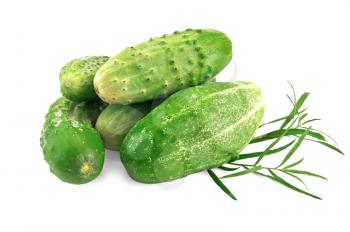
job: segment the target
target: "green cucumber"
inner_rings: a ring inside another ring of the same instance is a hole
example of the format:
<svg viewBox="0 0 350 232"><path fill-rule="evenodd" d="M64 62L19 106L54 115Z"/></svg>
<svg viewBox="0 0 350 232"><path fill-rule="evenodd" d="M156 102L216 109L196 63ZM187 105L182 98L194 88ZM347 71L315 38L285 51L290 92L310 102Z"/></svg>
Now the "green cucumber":
<svg viewBox="0 0 350 232"><path fill-rule="evenodd" d="M45 160L49 165L51 172L64 182L76 184L81 184L86 183L96 178L100 173L102 169L104 161L104 148L103 143L97 132L93 127L96 121L97 116L101 111L104 105L99 102L91 102L75 103L63 97L61 97L51 105L47 114L40 141Z"/></svg>
<svg viewBox="0 0 350 232"><path fill-rule="evenodd" d="M98 99L93 87L93 79L95 75L97 70L110 58L106 56L87 56L81 58L72 60L65 65L61 70L60 75L60 86L62 94L71 101L80 102L94 100Z"/></svg>
<svg viewBox="0 0 350 232"><path fill-rule="evenodd" d="M253 82L218 83L209 83L179 91L171 96L137 123L128 133L121 146L121 160L130 176L137 181L147 183L156 183L174 180L200 171L217 167L238 156L239 152L249 143L260 123L264 113L264 105L261 90Z"/></svg>
<svg viewBox="0 0 350 232"><path fill-rule="evenodd" d="M106 148L112 150L119 151L121 142L124 138L129 130L133 126L143 117L148 113L151 109L152 102L148 102L129 105L117 105L119 104L110 105L105 109L102 112L98 118L96 124L96 129L100 134Z"/></svg>
<svg viewBox="0 0 350 232"><path fill-rule="evenodd" d="M110 59L98 70L94 79L94 83L95 91L103 101L112 104L128 104L147 101L153 99L166 96L178 90L204 83L212 78L224 68L228 64L232 57L232 45L230 39L222 32L215 30L195 30L189 29L182 32L176 32L171 35L165 35L161 37L155 38L128 48Z"/></svg>

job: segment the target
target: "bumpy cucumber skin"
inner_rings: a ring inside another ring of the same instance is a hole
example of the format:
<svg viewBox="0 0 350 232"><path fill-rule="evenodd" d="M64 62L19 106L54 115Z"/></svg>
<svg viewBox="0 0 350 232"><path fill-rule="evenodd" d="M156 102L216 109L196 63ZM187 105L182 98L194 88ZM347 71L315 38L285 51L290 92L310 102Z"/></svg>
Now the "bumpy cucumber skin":
<svg viewBox="0 0 350 232"><path fill-rule="evenodd" d="M104 56L87 56L77 59L75 59L69 62L61 69L60 76L60 86L62 94L71 101L80 102L94 100L98 99L93 87L93 79L97 71L110 57Z"/></svg>
<svg viewBox="0 0 350 232"><path fill-rule="evenodd" d="M110 59L98 70L94 79L94 86L96 92L102 100L111 104L127 104L148 101L162 96L166 96L178 90L204 83L212 78L228 64L232 57L232 45L230 40L224 33L214 30L195 30L189 29L182 32L176 32L171 35L165 35L161 37L155 38L126 49Z"/></svg>
<svg viewBox="0 0 350 232"><path fill-rule="evenodd" d="M102 112L98 118L96 124L96 129L100 134L106 148L112 150L119 151L121 142L124 138L131 127L132 127L151 110L152 102L147 102L129 105L120 105L116 104L107 106Z"/></svg>
<svg viewBox="0 0 350 232"><path fill-rule="evenodd" d="M91 102L77 104L63 97L61 97L51 105L47 114L42 135L40 140L44 155L46 161L49 165L51 172L64 182L75 184L83 184L89 182L97 177L100 173L102 169L104 161L104 150L103 143L96 130L92 127L96 120L98 113L102 108L101 103Z"/></svg>
<svg viewBox="0 0 350 232"><path fill-rule="evenodd" d="M145 183L156 183L174 180L204 170L220 166L236 156L249 143L260 123L264 113L264 105L261 91L255 84L248 82L222 83L209 83L179 91L171 96L137 123L128 133L121 146L121 160L130 176L137 181Z"/></svg>

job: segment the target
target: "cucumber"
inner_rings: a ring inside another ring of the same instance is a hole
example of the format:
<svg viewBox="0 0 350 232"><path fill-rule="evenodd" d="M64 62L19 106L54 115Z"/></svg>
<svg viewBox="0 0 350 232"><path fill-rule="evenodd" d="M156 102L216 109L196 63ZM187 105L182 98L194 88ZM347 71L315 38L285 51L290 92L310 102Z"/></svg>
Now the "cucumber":
<svg viewBox="0 0 350 232"><path fill-rule="evenodd" d="M126 49L110 59L98 70L94 79L94 87L96 92L103 101L112 104L128 104L142 102L161 97L164 97L178 90L204 83L212 78L224 68L228 64L232 57L232 45L230 39L222 32L215 30L195 30L189 29L182 32L176 32L171 35L165 35L161 37L154 38Z"/></svg>
<svg viewBox="0 0 350 232"><path fill-rule="evenodd" d="M217 167L238 156L239 152L249 143L260 123L264 113L264 105L261 91L253 82L218 83L209 83L179 91L171 96L137 123L128 133L121 146L121 160L129 175L137 181L145 183L157 183L171 181L200 171Z"/></svg>
<svg viewBox="0 0 350 232"><path fill-rule="evenodd" d="M93 87L93 79L95 75L97 70L110 58L106 56L88 56L72 60L65 65L61 70L60 75L60 86L62 95L72 101L79 102L94 100L98 99Z"/></svg>
<svg viewBox="0 0 350 232"><path fill-rule="evenodd" d="M86 183L96 178L100 173L102 169L104 161L104 148L103 143L97 132L93 127L99 114L103 108L103 104L99 102L91 102L75 103L63 97L61 97L51 105L47 114L40 142L44 154L44 158L49 165L51 172L64 182L75 184L81 184Z"/></svg>
<svg viewBox="0 0 350 232"><path fill-rule="evenodd" d="M119 151L121 142L124 138L131 127L135 125L138 121L148 113L151 109L152 102L148 100L148 102L129 105L117 105L119 104L110 105L105 109L102 112L98 118L96 124L96 129L100 134L104 143L105 148L112 150Z"/></svg>

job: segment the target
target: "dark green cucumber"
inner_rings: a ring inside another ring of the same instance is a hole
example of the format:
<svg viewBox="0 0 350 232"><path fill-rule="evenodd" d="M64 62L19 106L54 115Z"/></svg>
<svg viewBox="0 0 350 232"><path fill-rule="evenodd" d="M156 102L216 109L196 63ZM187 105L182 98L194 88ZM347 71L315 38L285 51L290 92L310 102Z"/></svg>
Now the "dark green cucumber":
<svg viewBox="0 0 350 232"><path fill-rule="evenodd" d="M215 30L195 30L189 29L182 32L176 32L173 34L151 39L147 41L128 48L110 59L98 70L94 79L94 84L95 90L102 100L111 104L128 104L146 101L170 94L181 89L204 83L212 78L224 68L228 64L232 57L232 45L230 39L222 32Z"/></svg>
<svg viewBox="0 0 350 232"><path fill-rule="evenodd" d="M196 172L220 166L238 155L241 150L249 143L262 119L264 111L264 105L261 90L252 82L219 83L209 83L179 91L171 96L137 123L128 133L121 146L121 159L129 175L137 181L147 183L156 183L174 180Z"/></svg>
<svg viewBox="0 0 350 232"><path fill-rule="evenodd" d="M112 150L119 151L121 142L124 138L129 130L133 126L143 117L151 110L152 102L148 102L129 105L116 105L118 104L110 105L105 109L104 109L98 118L96 124L96 129L100 134L103 140L104 144L106 148Z"/></svg>
<svg viewBox="0 0 350 232"><path fill-rule="evenodd" d="M93 79L95 75L97 70L110 58L106 56L87 56L77 59L75 59L69 62L61 69L60 76L60 86L62 94L71 101L80 102L94 100L98 99L93 87Z"/></svg>
<svg viewBox="0 0 350 232"><path fill-rule="evenodd" d="M49 165L51 172L64 182L76 184L81 184L86 183L96 178L100 173L102 169L104 161L104 148L103 143L97 132L93 127L99 114L103 108L103 104L98 102L91 102L75 103L63 97L61 97L51 105L47 114L42 135L40 140L45 159Z"/></svg>

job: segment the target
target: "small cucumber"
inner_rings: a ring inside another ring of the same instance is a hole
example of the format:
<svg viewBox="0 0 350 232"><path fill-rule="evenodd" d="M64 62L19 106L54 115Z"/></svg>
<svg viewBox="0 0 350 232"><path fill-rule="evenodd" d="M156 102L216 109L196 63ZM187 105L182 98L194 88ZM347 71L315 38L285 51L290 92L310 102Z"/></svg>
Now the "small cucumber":
<svg viewBox="0 0 350 232"><path fill-rule="evenodd" d="M79 102L85 101L94 100L98 99L93 87L93 79L95 75L97 70L110 58L106 56L87 56L81 58L72 60L65 65L61 70L60 75L60 86L62 94L67 98L72 101Z"/></svg>
<svg viewBox="0 0 350 232"><path fill-rule="evenodd" d="M238 155L241 150L249 143L262 119L264 111L264 105L261 91L254 83L246 82L224 83L209 83L179 91L171 96L137 123L128 133L121 146L121 160L130 176L137 181L147 183L156 183L174 180L204 170L220 166Z"/></svg>
<svg viewBox="0 0 350 232"><path fill-rule="evenodd" d="M222 32L215 30L196 30L188 29L188 30L158 37L125 49L125 50L110 59L98 70L94 79L94 83L95 91L103 101L112 104L128 104L147 101L153 99L166 96L178 90L204 83L212 78L224 68L230 61L232 57L232 45L230 39Z"/></svg>
<svg viewBox="0 0 350 232"><path fill-rule="evenodd" d="M91 102L75 103L63 97L61 97L51 105L47 114L42 135L40 140L45 159L49 165L51 172L64 182L76 184L81 184L86 183L96 178L100 173L102 169L104 161L104 150L103 143L97 132L93 127L97 117L103 108L103 104L98 102Z"/></svg>
<svg viewBox="0 0 350 232"><path fill-rule="evenodd" d="M100 134L103 140L104 144L106 148L112 150L119 151L121 143L125 136L132 126L133 126L143 117L151 110L152 101L147 102L129 105L116 105L118 104L110 105L105 109L104 109L98 118L96 124L96 129Z"/></svg>

